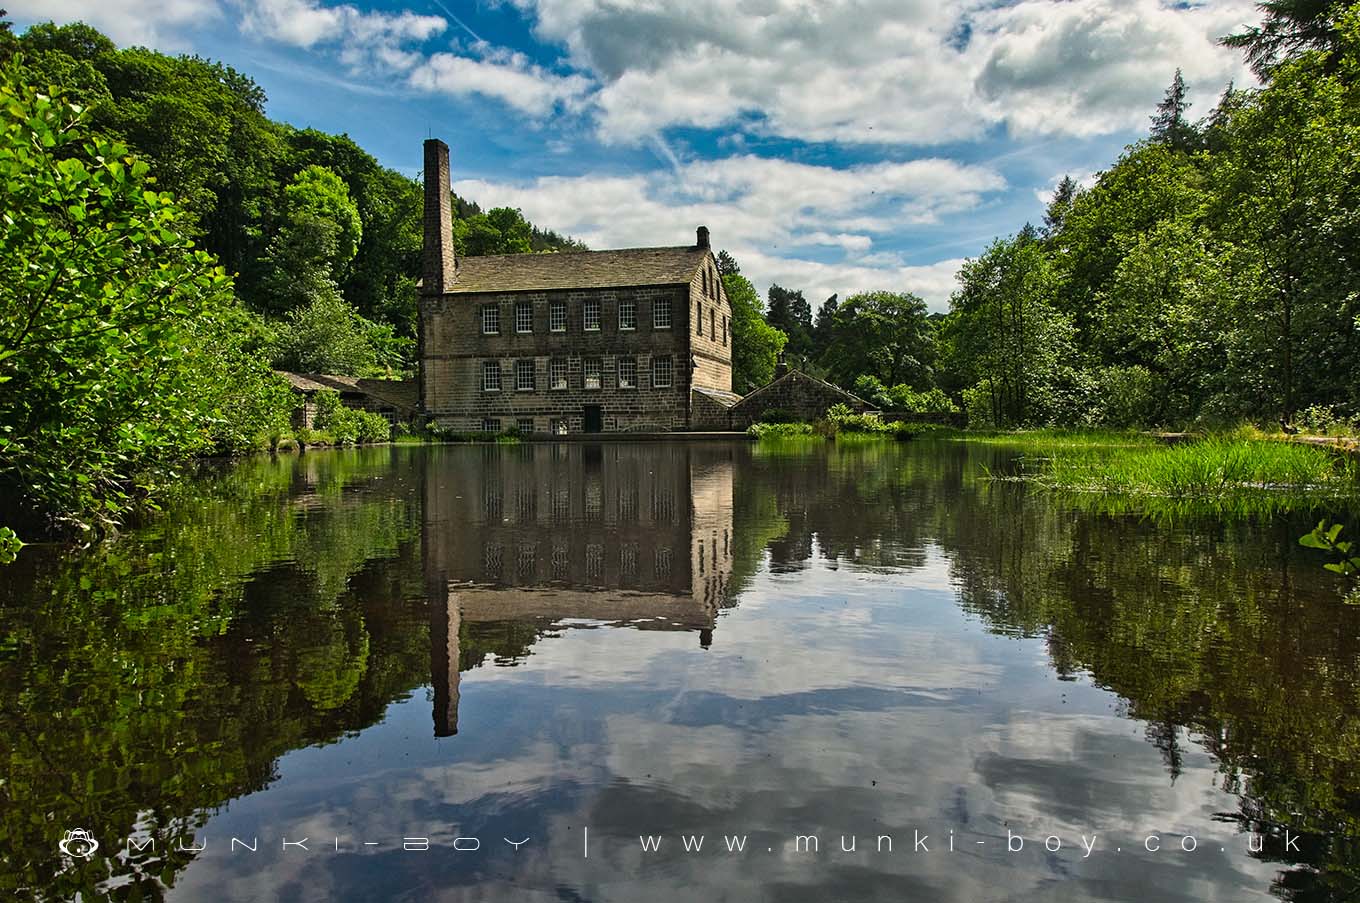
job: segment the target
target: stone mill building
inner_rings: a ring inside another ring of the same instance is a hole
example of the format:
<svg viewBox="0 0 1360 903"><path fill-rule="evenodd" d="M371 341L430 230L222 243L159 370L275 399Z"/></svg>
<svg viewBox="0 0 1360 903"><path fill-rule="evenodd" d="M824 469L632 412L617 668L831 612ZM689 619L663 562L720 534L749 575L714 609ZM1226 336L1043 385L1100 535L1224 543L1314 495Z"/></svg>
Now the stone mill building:
<svg viewBox="0 0 1360 903"><path fill-rule="evenodd" d="M731 310L718 273L707 228L698 226L693 244L668 247L457 258L453 247L449 152L446 143L434 138L424 144L424 238L420 309L420 407L429 422L453 430L560 434L586 432L728 429L728 410L740 398L732 393Z"/></svg>

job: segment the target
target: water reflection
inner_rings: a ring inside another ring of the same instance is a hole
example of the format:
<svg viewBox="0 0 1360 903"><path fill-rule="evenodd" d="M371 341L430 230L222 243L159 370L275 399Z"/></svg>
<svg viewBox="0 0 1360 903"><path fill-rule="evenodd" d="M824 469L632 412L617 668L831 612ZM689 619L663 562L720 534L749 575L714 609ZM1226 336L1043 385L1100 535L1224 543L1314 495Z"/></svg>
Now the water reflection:
<svg viewBox="0 0 1360 903"><path fill-rule="evenodd" d="M380 449L258 461L199 476L159 521L108 549L79 556L32 549L0 577L0 757L0 889L21 898L210 899L692 899L697 890L720 899L1239 899L1342 900L1354 897L1360 788L1360 612L1338 606L1331 578L1295 544L1311 518L1161 523L1068 508L1016 486L977 479L1004 452L927 443L797 448L612 443ZM637 834L747 834L752 856L642 854ZM1004 847L1012 830L1031 838L1028 854L911 855L916 829ZM1079 849L1079 835L1133 843L1155 829L1170 848L1188 834L1206 841L1195 857ZM458 833L545 840L472 859L452 855ZM69 828L88 828L104 846L90 862L63 861L55 843ZM278 836L344 837L346 849L299 858L278 849ZM367 836L389 843L407 831L428 835L437 855L354 846ZM786 849L792 833L819 834L827 855L797 856ZM261 840L258 858L231 857L221 846L230 835ZM1048 833L1067 839L1062 853L1034 849ZM576 843L586 824L597 847L587 862ZM896 838L892 856L874 851L877 836ZM841 835L858 837L856 853L839 852Z"/></svg>
<svg viewBox="0 0 1360 903"><path fill-rule="evenodd" d="M524 445L508 451L492 446L459 457L457 469L439 467L439 458L423 492L423 560L430 615L431 665L436 737L457 734L462 625L503 622L572 622L664 630L696 630L701 647L711 646L718 610L725 605L732 566L733 449L674 445L647 446Z"/></svg>

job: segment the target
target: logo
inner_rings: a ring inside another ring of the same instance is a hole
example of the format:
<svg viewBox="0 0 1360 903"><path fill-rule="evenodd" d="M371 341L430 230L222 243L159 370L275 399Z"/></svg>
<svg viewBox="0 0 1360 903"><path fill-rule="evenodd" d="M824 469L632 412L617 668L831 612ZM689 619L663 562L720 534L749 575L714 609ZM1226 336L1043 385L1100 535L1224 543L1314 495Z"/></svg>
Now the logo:
<svg viewBox="0 0 1360 903"><path fill-rule="evenodd" d="M98 848L99 844L86 829L72 829L67 831L65 836L58 844L60 851L71 858L90 859Z"/></svg>

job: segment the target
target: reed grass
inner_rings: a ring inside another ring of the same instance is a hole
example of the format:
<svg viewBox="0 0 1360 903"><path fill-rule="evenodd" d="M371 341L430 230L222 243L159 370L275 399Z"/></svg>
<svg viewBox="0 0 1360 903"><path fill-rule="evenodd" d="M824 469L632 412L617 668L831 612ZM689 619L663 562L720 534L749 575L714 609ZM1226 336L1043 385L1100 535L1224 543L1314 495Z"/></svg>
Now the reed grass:
<svg viewBox="0 0 1360 903"><path fill-rule="evenodd" d="M1046 487L1070 491L1181 499L1219 499L1248 495L1313 494L1346 495L1360 491L1360 471L1354 457L1323 448L1276 441L1255 441L1232 436L1212 436L1202 440L1174 446L1150 445L1105 450L1075 448L1063 453L1024 462L1023 477Z"/></svg>

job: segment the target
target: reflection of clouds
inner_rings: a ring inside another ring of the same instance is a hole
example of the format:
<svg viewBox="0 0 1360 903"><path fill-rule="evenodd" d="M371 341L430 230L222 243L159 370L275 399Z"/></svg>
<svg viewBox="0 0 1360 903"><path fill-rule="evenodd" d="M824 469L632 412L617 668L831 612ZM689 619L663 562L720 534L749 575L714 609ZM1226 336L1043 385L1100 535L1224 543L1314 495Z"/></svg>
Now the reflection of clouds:
<svg viewBox="0 0 1360 903"><path fill-rule="evenodd" d="M983 900L1094 899L1241 900L1264 895L1272 867L1246 858L1243 841L1212 816L1236 803L1215 789L1213 761L1189 743L1175 784L1139 724L1119 717L1114 696L1085 684L1053 681L1042 642L985 634L961 612L948 592L948 563L932 548L921 570L877 577L814 560L793 579L759 574L737 608L721 615L712 650L697 649L689 632L576 628L542 640L517 668L476 667L463 675L459 736L436 742L428 738L428 703L421 694L390 708L385 723L332 746L298 751L282 759L272 792L244 798L208 824L214 837L241 825L276 844L279 834L368 835L389 843L381 853L234 860L210 852L189 868L175 894L216 899L322 899L679 901L684 900ZM704 832L709 853L643 855L636 836ZM1203 852L1150 854L1130 849L1148 831L1197 833ZM711 851L724 834L747 834L751 852L740 857ZM824 846L819 856L794 853L787 843L794 833L816 833ZM486 846L479 859L450 849L458 834L481 836ZM410 834L431 837L430 853L405 853L389 845ZM1008 828L1026 836L1027 851L1009 856L1003 849ZM932 834L931 855L910 852L915 829ZM1083 860L1077 835L1099 834L1097 853ZM1039 847L1048 832L1062 835L1066 848L1052 855ZM514 854L499 838L528 835L535 842ZM871 852L878 833L894 836L894 854ZM591 858L579 856L583 825L591 827ZM856 853L839 852L841 833L857 837ZM958 832L958 851L944 851L948 829Z"/></svg>

